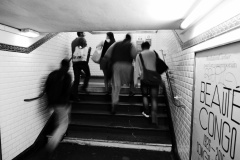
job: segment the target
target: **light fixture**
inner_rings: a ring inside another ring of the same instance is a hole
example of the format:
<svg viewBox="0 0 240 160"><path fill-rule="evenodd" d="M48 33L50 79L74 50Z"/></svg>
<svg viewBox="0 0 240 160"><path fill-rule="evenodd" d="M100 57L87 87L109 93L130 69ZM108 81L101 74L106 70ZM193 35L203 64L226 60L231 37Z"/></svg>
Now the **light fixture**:
<svg viewBox="0 0 240 160"><path fill-rule="evenodd" d="M157 33L157 30L134 30L130 31L92 31L88 33L95 34L106 34L108 32L113 32L115 34L124 34L131 33L129 34L140 33Z"/></svg>
<svg viewBox="0 0 240 160"><path fill-rule="evenodd" d="M198 20L204 16L216 7L219 3L223 1L224 0L201 0L192 12L188 15L186 19L182 22L180 27L183 29L185 29L190 26L190 25Z"/></svg>
<svg viewBox="0 0 240 160"><path fill-rule="evenodd" d="M29 29L21 29L20 32L21 35L28 37L38 37L40 35L39 32Z"/></svg>

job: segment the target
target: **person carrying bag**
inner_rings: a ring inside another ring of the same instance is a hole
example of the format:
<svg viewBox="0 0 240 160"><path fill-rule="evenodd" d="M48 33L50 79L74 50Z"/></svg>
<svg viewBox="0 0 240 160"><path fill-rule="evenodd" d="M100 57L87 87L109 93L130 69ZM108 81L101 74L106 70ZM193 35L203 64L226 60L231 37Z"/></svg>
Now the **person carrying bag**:
<svg viewBox="0 0 240 160"><path fill-rule="evenodd" d="M140 76L141 90L143 99L143 103L142 114L147 118L151 117L151 124L157 127L158 126L157 107L158 106L157 101L159 91L159 87L162 82L161 76L160 73L164 73L161 71L163 70L158 68L159 66L159 59L160 59L157 54L153 51L149 50L150 46L149 42L143 42L141 46L142 47L142 51L141 53L137 55L134 70L134 82L135 88L138 84L138 79ZM149 105L148 95L150 95L151 101L151 108Z"/></svg>

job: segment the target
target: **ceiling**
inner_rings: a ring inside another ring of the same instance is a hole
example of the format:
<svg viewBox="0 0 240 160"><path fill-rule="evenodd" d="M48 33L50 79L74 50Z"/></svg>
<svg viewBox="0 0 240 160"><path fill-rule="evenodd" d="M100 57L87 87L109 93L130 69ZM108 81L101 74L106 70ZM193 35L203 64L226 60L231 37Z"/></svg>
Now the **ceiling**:
<svg viewBox="0 0 240 160"><path fill-rule="evenodd" d="M196 5L198 0L0 0L0 23L9 26L20 29L29 28L41 32L65 32L88 31L114 31L147 30L180 29L180 25L183 20Z"/></svg>

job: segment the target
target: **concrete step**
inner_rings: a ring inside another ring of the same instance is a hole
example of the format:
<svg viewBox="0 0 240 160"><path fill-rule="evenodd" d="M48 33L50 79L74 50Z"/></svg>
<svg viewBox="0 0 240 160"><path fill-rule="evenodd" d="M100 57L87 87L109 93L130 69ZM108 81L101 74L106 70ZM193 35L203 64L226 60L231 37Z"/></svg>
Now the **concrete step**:
<svg viewBox="0 0 240 160"><path fill-rule="evenodd" d="M97 82L94 86L94 84L89 84L89 85L86 90L90 93L106 93L106 92L105 88L103 84L98 84ZM131 89L127 86L122 86L120 93L121 94L129 94L130 90ZM134 89L134 92L137 94L141 94L141 90L140 87L138 87ZM163 92L163 90L161 86L159 89L159 94L162 94ZM81 88L81 84L79 87L79 93L84 93L86 92L82 92ZM111 88L110 89L111 91Z"/></svg>
<svg viewBox="0 0 240 160"><path fill-rule="evenodd" d="M49 160L77 160L81 159L82 160L160 160L158 159L165 160L173 160L170 152L168 151L161 151L161 147L162 146L158 147L153 146L154 150L147 149L151 147L149 147L143 144L138 144L134 145L117 142L111 142L106 143L103 141L82 140L70 139L64 139L63 141L58 147Z"/></svg>
<svg viewBox="0 0 240 160"><path fill-rule="evenodd" d="M82 121L86 119L87 120L92 121L94 120L98 122L100 121L115 122L119 122L137 124L144 124L148 125L149 124L151 119L149 118L144 117L141 113L137 114L129 113L131 114L119 113L113 115L108 112L104 111L99 112L87 111L77 111L73 110L70 117L76 121ZM164 124L168 124L168 118L166 114L158 114L158 121L159 125Z"/></svg>
<svg viewBox="0 0 240 160"><path fill-rule="evenodd" d="M169 129L167 125L159 125L158 127L144 124L135 124L127 122L114 122L98 121L96 124L96 121L88 120L90 121L75 121L75 120L70 123L68 130L68 137L76 138L91 139L113 140L118 141L139 142L150 143L171 144L171 140L170 133Z"/></svg>
<svg viewBox="0 0 240 160"><path fill-rule="evenodd" d="M83 93L79 93L79 98L81 98L84 102L85 100L98 101L111 102L111 95L106 95L106 93L91 93L87 94ZM135 102L142 103L143 99L142 101L142 95L140 94L135 94L134 96L130 96L127 94L120 94L119 99L120 102ZM160 103L165 101L165 97L162 95L158 95L158 102ZM149 99L150 100L150 96ZM150 102L152 101L148 101Z"/></svg>
<svg viewBox="0 0 240 160"><path fill-rule="evenodd" d="M99 112L106 111L110 111L111 106L111 102L93 101L79 101L81 102L72 101L72 110L77 110L82 111L80 110L87 111L95 111L96 113ZM116 113L141 113L142 109L142 103L128 102L120 102L116 107ZM166 111L167 109L165 104L163 103L158 103L158 113L166 113Z"/></svg>

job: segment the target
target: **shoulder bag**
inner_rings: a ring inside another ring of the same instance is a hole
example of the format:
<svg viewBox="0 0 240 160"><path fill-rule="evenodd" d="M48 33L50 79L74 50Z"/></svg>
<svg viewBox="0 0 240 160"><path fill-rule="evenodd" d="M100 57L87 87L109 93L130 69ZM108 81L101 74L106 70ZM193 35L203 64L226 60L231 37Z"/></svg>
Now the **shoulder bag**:
<svg viewBox="0 0 240 160"><path fill-rule="evenodd" d="M146 67L145 67L143 59L141 53L139 54L143 69L143 77L142 81L144 84L151 85L151 86L154 85L159 85L161 82L161 77L158 72L146 69Z"/></svg>

